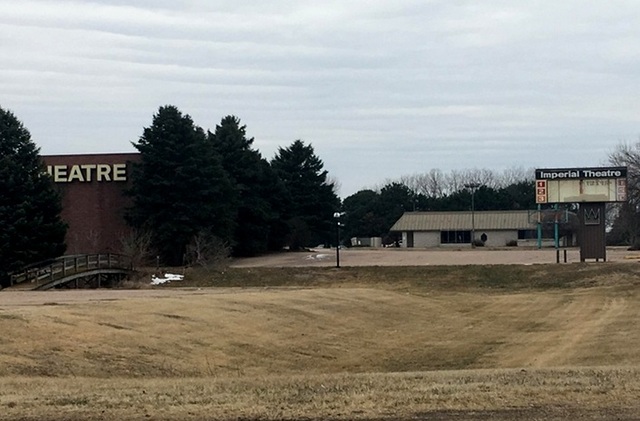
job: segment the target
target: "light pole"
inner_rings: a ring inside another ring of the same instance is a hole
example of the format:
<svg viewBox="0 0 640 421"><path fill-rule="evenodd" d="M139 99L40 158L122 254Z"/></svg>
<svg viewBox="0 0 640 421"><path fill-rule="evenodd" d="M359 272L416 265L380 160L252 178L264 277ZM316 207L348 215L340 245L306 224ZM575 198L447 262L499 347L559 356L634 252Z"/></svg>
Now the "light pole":
<svg viewBox="0 0 640 421"><path fill-rule="evenodd" d="M471 247L475 249L475 193L476 189L482 185L479 183L469 183L464 185L465 188L471 189L471 194L472 198L471 205L471 217L472 221L471 226Z"/></svg>
<svg viewBox="0 0 640 421"><path fill-rule="evenodd" d="M344 212L335 212L334 215L333 215L337 222L336 227L336 268L340 268L340 229L341 225L340 223L340 219L344 214Z"/></svg>

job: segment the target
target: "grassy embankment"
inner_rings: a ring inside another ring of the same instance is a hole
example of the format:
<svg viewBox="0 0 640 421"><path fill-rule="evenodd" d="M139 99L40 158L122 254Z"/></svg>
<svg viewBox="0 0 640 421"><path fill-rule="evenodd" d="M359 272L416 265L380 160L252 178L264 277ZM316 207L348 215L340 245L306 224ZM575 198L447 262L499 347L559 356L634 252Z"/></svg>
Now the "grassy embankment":
<svg viewBox="0 0 640 421"><path fill-rule="evenodd" d="M182 284L194 288L186 293L167 286L157 290L122 291L103 300L100 291L85 293L86 299L66 300L78 292L45 291L46 300L37 305L20 303L18 293L0 292L0 413L10 419L112 419L116 418L189 419L255 417L270 419L307 417L344 419L411 416L436 411L532 411L534 415L583 411L623 415L639 409L636 399L640 392L640 293L640 268L635 264L573 264L569 265L275 269L228 269L222 272L193 271Z"/></svg>

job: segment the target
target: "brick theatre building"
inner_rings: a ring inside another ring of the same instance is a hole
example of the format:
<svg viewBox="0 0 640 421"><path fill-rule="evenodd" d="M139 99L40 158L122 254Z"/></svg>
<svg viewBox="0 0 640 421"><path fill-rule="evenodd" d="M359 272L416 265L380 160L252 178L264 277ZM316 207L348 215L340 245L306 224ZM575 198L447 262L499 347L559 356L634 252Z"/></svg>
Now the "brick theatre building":
<svg viewBox="0 0 640 421"><path fill-rule="evenodd" d="M122 248L122 241L131 231L124 220L124 214L131 201L125 194L125 190L130 186L130 176L132 163L140 160L139 153L120 153L115 154L46 155L42 157L49 173L62 196L62 218L68 225L66 239L67 249L66 254L105 253L119 253Z"/></svg>

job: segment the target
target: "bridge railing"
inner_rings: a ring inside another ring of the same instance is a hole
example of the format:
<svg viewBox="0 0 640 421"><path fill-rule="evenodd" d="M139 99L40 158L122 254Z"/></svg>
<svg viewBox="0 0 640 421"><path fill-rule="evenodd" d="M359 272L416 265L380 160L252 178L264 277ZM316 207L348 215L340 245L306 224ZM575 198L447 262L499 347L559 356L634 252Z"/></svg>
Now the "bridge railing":
<svg viewBox="0 0 640 421"><path fill-rule="evenodd" d="M30 265L22 271L10 274L10 286L25 283L30 283L51 282L75 274L103 268L132 269L132 262L130 257L124 255L107 253L109 254L94 254L65 256L55 259Z"/></svg>

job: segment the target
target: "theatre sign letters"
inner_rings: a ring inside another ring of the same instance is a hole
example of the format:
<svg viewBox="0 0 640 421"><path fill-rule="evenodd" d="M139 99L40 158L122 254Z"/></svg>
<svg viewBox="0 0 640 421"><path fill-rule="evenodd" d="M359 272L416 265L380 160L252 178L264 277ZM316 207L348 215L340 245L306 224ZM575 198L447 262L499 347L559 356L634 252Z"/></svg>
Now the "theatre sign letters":
<svg viewBox="0 0 640 421"><path fill-rule="evenodd" d="M127 181L127 164L120 163L114 164L87 164L65 165L47 165L47 171L55 183L85 182L123 182Z"/></svg>

